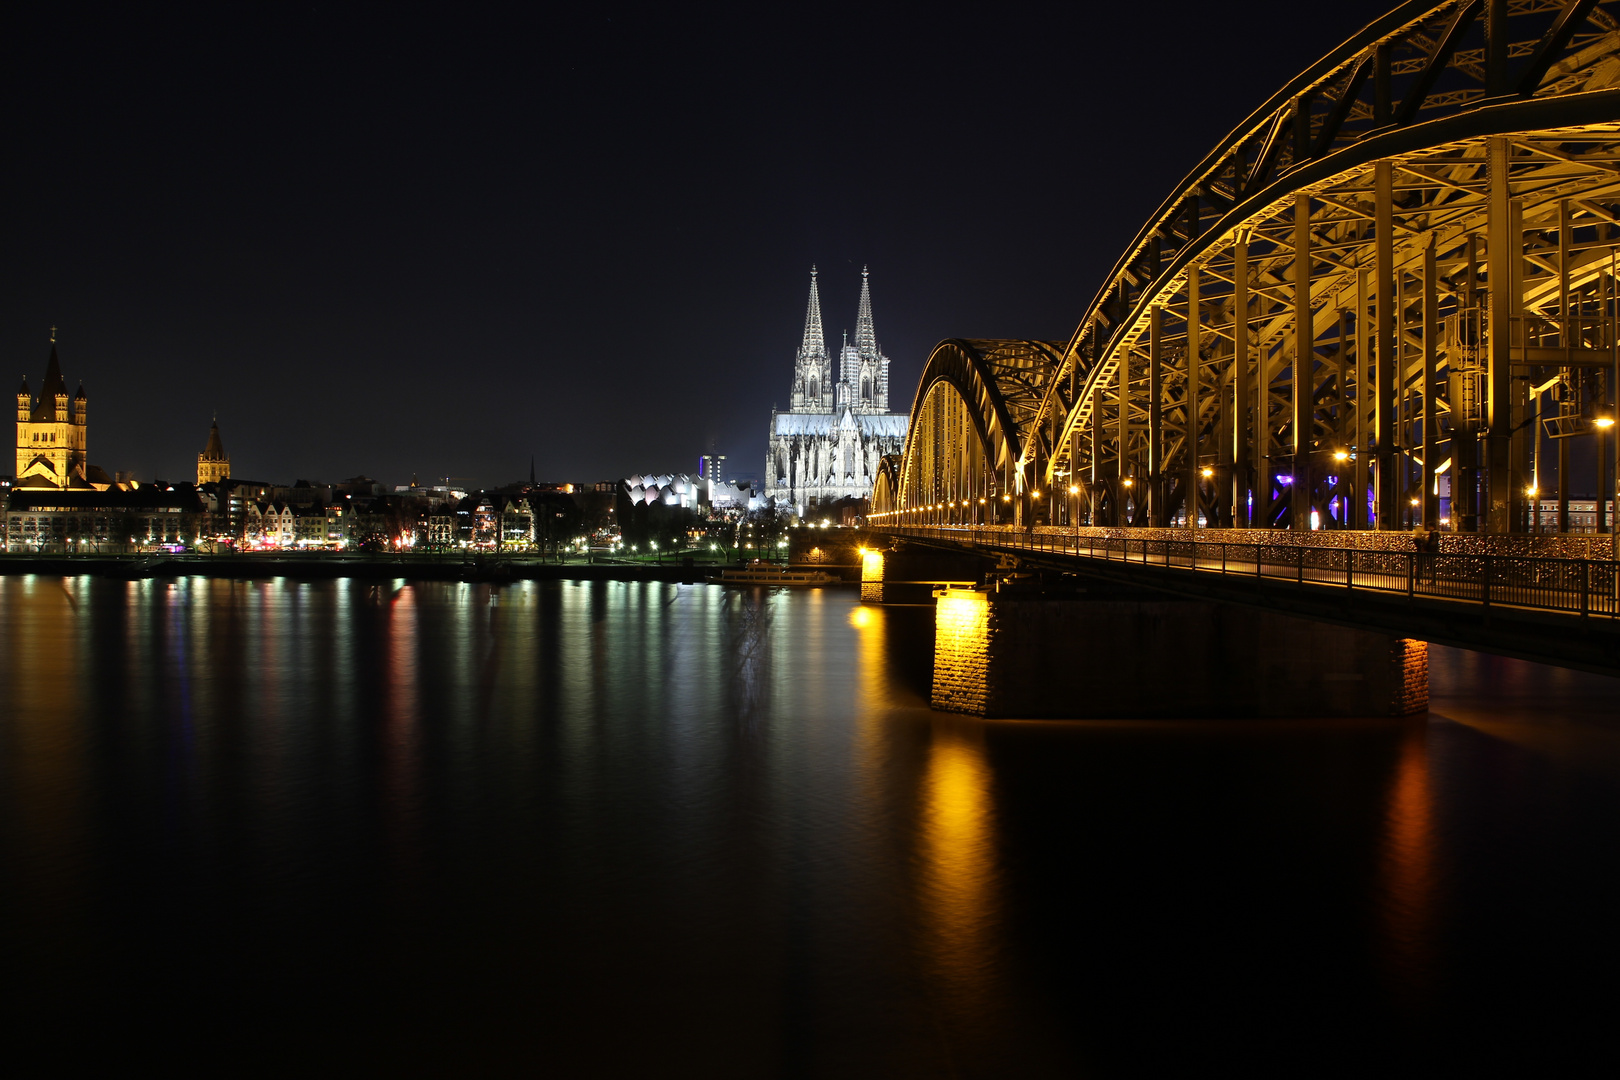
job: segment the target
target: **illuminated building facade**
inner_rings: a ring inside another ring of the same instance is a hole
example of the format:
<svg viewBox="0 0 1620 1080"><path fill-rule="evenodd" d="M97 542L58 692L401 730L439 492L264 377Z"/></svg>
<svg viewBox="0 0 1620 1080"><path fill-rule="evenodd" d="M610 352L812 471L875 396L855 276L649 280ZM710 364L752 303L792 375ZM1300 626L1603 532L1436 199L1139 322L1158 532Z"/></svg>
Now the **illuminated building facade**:
<svg viewBox="0 0 1620 1080"><path fill-rule="evenodd" d="M766 477L766 494L779 508L788 507L802 515L818 505L851 498L870 499L881 458L902 451L909 416L889 411L889 359L881 352L876 339L867 270L863 269L854 343L846 338L839 355L836 373L825 342L816 273L813 269L804 335L795 360L789 412L773 412Z"/></svg>
<svg viewBox="0 0 1620 1080"><path fill-rule="evenodd" d="M17 424L15 487L41 489L84 489L105 490L112 482L99 471L91 469L87 461L87 395L82 385L70 396L62 375L53 331L50 354L43 383L36 399L25 377L17 394Z"/></svg>
<svg viewBox="0 0 1620 1080"><path fill-rule="evenodd" d="M199 487L209 483L216 483L227 479L230 474L230 462L228 454L224 451L216 419L211 426L209 437L204 451L198 455L197 476L197 483Z"/></svg>
<svg viewBox="0 0 1620 1080"><path fill-rule="evenodd" d="M13 489L6 502L6 550L13 553L123 553L196 546L205 511L193 487L180 484L99 491L88 486L67 490L40 487Z"/></svg>

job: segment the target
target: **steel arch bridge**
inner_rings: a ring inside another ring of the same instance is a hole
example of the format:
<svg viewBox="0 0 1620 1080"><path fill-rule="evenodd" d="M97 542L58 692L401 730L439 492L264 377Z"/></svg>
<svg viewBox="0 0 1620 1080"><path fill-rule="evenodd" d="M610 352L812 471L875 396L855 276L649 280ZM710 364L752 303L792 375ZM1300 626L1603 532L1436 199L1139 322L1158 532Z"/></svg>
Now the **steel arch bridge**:
<svg viewBox="0 0 1620 1080"><path fill-rule="evenodd" d="M1597 457L1601 491L1612 492L1614 397L1620 378L1616 328L1616 252L1620 245L1620 0L1422 0L1392 9L1280 89L1204 158L1146 222L1104 280L1068 343L946 340L933 351L916 395L905 453L887 465L874 493L873 524L975 523L1232 526L1385 529L1444 524L1457 531L1508 532L1535 527L1549 454L1559 458L1560 507L1566 507L1571 455Z"/></svg>

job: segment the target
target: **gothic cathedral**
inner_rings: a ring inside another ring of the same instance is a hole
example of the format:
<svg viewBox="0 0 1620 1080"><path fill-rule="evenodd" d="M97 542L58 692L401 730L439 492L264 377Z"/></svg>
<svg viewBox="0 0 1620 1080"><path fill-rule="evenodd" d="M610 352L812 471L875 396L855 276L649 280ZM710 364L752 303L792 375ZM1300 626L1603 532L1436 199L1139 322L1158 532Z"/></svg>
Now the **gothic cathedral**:
<svg viewBox="0 0 1620 1080"><path fill-rule="evenodd" d="M779 509L788 508L802 516L816 506L847 498L870 499L881 457L902 452L909 417L905 413L889 412L888 385L889 359L880 351L875 334L867 270L863 268L854 344L845 337L836 373L824 339L816 271L813 267L803 340L797 352L788 413L773 411L765 490Z"/></svg>

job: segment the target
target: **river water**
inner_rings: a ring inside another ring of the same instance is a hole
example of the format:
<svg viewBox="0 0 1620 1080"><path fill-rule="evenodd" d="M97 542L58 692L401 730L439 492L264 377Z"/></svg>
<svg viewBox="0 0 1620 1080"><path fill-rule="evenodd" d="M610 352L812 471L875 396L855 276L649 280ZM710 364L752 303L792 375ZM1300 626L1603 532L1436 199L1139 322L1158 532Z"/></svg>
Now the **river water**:
<svg viewBox="0 0 1620 1080"><path fill-rule="evenodd" d="M862 607L852 591L770 592L638 583L429 584L0 577L0 941L11 1052L46 1050L58 1064L157 1061L187 1071L539 1072L567 1076L916 1076L1394 1075L1610 1067L1620 948L1620 737L1614 680L1434 648L1427 721L982 723L929 711L930 610ZM1151 658L1132 678L1150 695L1175 658Z"/></svg>

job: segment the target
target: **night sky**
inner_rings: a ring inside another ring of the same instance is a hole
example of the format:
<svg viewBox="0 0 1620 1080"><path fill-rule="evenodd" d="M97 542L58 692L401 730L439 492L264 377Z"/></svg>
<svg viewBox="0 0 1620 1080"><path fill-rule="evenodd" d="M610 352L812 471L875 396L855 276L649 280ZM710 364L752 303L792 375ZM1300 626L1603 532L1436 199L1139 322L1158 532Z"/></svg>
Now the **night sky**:
<svg viewBox="0 0 1620 1080"><path fill-rule="evenodd" d="M218 5L184 11L12 4L0 21L0 113L6 150L0 350L37 391L55 324L66 376L90 392L90 462L111 471L189 480L216 410L236 476L267 480L465 476L490 485L526 478L532 454L541 479L599 480L645 471L691 470L706 449L726 454L733 473L762 472L770 408L785 405L812 263L818 264L830 347L853 325L862 264L871 266L876 327L891 366L893 407L907 409L930 345L947 336L1066 338L1121 248L1185 172L1267 96L1385 8L1252 3L1191 8L1153 5L869 9L810 6L599 8L577 15L470 13L465 6Z"/></svg>

